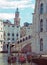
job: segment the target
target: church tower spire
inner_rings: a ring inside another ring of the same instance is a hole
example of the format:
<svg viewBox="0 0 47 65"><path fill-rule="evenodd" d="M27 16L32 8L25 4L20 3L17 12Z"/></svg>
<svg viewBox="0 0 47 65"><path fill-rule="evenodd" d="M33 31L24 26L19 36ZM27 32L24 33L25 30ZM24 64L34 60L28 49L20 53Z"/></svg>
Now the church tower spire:
<svg viewBox="0 0 47 65"><path fill-rule="evenodd" d="M16 19L18 16L19 18L19 11L17 7L15 14Z"/></svg>
<svg viewBox="0 0 47 65"><path fill-rule="evenodd" d="M17 7L15 14L14 23L16 26L20 26L20 22L19 13L19 11Z"/></svg>

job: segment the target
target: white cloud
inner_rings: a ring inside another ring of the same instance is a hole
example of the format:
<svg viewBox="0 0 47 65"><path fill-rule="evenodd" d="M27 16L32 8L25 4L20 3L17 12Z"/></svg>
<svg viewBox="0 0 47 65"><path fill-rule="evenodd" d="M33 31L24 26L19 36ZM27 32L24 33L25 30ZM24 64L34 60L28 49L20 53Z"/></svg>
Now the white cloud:
<svg viewBox="0 0 47 65"><path fill-rule="evenodd" d="M8 8L17 8L18 7L18 8L26 8L26 7L30 7L31 6L32 7L32 5L33 5L33 8L34 8L34 4L31 4L32 1L31 0L20 0L20 1L16 1L16 0L15 1L11 1L11 2L7 0L0 0L0 8L6 8L7 10ZM30 3L30 4L29 4Z"/></svg>
<svg viewBox="0 0 47 65"><path fill-rule="evenodd" d="M15 17L15 14L13 13L0 13L0 19L11 19Z"/></svg>
<svg viewBox="0 0 47 65"><path fill-rule="evenodd" d="M32 0L18 0L20 1L16 0L18 1L14 0L0 0L0 8L7 9L12 9L10 8L14 9L18 8L17 7L22 9L27 8L29 7L34 9L34 4L31 4ZM15 17L15 13L0 13L0 18L3 19L13 19Z"/></svg>

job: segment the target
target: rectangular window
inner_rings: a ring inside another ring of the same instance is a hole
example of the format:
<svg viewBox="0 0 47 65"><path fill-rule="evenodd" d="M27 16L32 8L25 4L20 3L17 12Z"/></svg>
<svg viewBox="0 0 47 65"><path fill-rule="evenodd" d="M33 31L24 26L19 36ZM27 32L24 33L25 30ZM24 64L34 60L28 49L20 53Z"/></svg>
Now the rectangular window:
<svg viewBox="0 0 47 65"><path fill-rule="evenodd" d="M40 32L43 32L43 28L40 28Z"/></svg>
<svg viewBox="0 0 47 65"><path fill-rule="evenodd" d="M10 38L6 39L9 40L10 40Z"/></svg>
<svg viewBox="0 0 47 65"><path fill-rule="evenodd" d="M12 33L12 36L14 36L14 33Z"/></svg>

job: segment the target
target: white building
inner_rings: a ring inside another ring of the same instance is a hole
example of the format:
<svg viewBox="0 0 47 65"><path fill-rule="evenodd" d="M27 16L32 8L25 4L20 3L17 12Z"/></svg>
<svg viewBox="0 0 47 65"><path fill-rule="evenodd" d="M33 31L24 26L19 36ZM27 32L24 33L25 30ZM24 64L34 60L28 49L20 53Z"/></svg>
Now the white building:
<svg viewBox="0 0 47 65"><path fill-rule="evenodd" d="M32 23L28 23L26 22L25 21L24 26L26 30L26 35L32 35Z"/></svg>
<svg viewBox="0 0 47 65"><path fill-rule="evenodd" d="M36 0L35 9L33 15L33 23L32 27L33 25L32 33L33 31L32 36L33 34L32 43L32 52L39 53L40 53L46 52L47 54L47 0Z"/></svg>
<svg viewBox="0 0 47 65"><path fill-rule="evenodd" d="M3 33L3 23L1 19L0 22L0 51L2 51L3 47L3 40L4 42Z"/></svg>
<svg viewBox="0 0 47 65"><path fill-rule="evenodd" d="M5 22L2 20L0 20L0 51L6 50L4 51L6 51L8 47L8 44L11 43L15 43L16 41L16 40L20 39L20 32L19 34L20 30L20 20L18 8L17 9L15 13L14 24L13 24L8 20L5 21Z"/></svg>

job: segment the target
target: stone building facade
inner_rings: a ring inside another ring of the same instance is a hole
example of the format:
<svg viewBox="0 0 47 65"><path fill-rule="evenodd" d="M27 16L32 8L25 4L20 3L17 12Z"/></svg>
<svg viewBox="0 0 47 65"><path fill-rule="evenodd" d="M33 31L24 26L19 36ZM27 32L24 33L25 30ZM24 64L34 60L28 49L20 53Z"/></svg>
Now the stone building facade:
<svg viewBox="0 0 47 65"><path fill-rule="evenodd" d="M14 24L13 24L8 20L5 21L1 20L0 21L0 51L7 51L8 47L8 44L13 43L15 43L17 39L18 41L20 38L20 32L19 34L20 30L20 20L18 8L17 8L15 13Z"/></svg>
<svg viewBox="0 0 47 65"><path fill-rule="evenodd" d="M33 25L32 32L33 32L32 35L33 35L32 42L32 52L39 53L40 53L40 54L45 52L46 54L47 52L46 53L47 49L47 0L36 0L35 9L33 15L33 20L32 27Z"/></svg>

